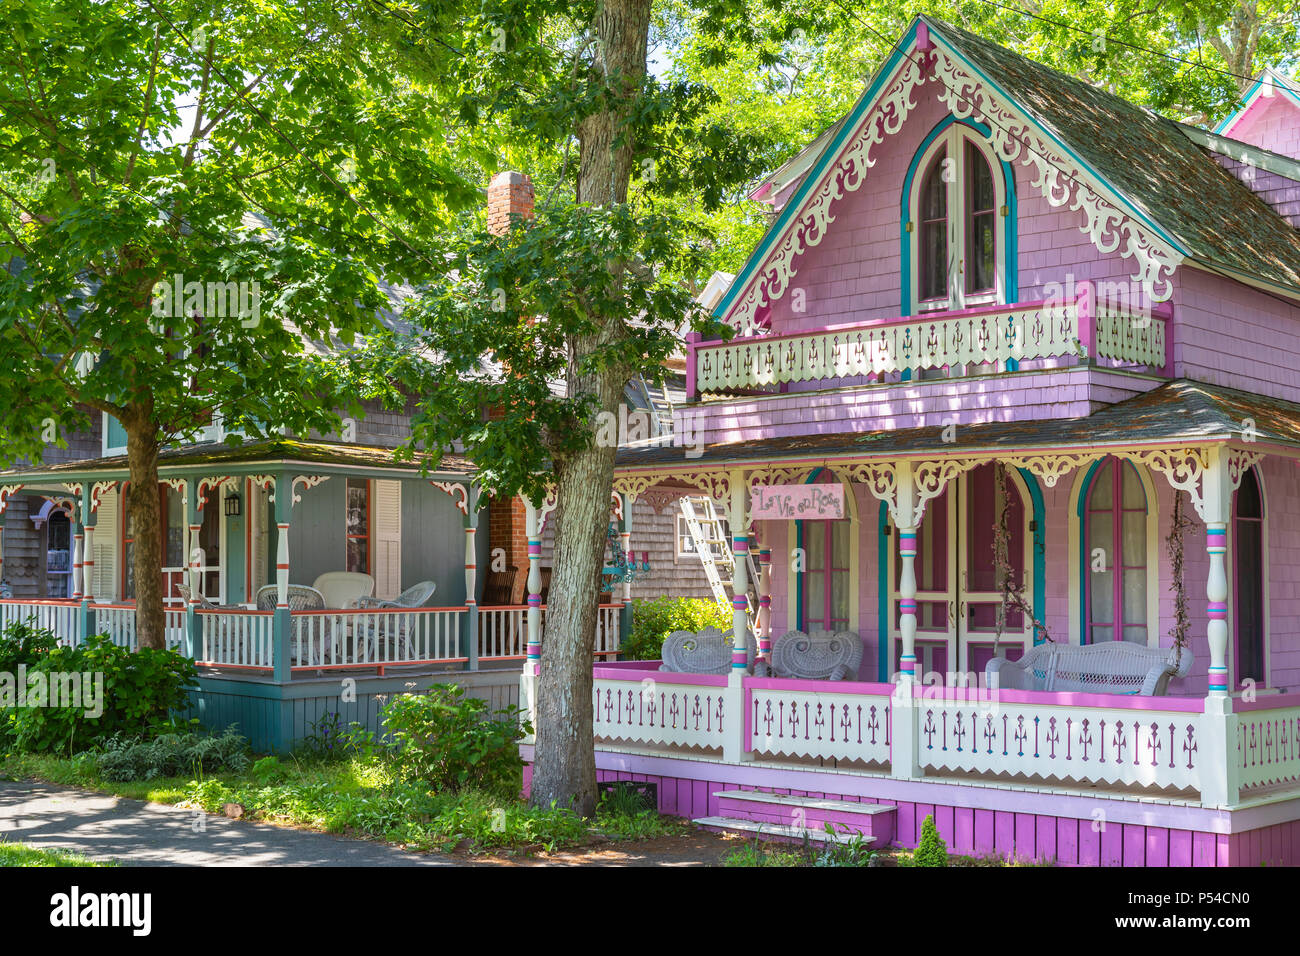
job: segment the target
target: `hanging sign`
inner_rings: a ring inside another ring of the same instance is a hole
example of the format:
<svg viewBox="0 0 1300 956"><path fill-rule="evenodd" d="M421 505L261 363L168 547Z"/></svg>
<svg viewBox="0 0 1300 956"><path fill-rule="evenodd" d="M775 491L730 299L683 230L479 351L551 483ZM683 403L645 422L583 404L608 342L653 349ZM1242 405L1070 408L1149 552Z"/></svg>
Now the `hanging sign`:
<svg viewBox="0 0 1300 956"><path fill-rule="evenodd" d="M753 487L751 497L751 516L753 520L828 520L841 519L846 517L844 487L839 483L826 484L804 484L761 486Z"/></svg>

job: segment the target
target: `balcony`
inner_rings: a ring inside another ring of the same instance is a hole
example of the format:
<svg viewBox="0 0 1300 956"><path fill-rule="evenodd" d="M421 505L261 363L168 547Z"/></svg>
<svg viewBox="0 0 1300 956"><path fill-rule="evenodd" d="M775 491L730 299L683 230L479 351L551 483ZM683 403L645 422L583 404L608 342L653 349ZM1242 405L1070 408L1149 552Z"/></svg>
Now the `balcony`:
<svg viewBox="0 0 1300 956"><path fill-rule="evenodd" d="M1018 371L1025 362L1046 368L1092 363L1170 377L1172 364L1167 327L1172 312L1168 305L1145 309L1105 300L1099 301L1091 284L1083 283L1077 296L1062 302L1036 301L832 326L806 331L745 337L726 341L688 341L688 397L794 391L791 385L811 385L820 388L906 380L934 370L952 377L995 371Z"/></svg>

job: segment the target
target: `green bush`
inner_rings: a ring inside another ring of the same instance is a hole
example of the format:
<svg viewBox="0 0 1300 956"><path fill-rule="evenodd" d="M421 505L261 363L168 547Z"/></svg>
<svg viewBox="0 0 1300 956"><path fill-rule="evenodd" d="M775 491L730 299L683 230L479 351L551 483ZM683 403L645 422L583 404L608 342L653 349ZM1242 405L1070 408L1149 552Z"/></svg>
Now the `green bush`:
<svg viewBox="0 0 1300 956"><path fill-rule="evenodd" d="M103 780L119 782L154 779L192 773L196 775L221 771L242 772L249 768L248 743L232 726L220 735L193 733L167 733L149 738L114 736L102 745L102 750L93 756L96 767Z"/></svg>
<svg viewBox="0 0 1300 956"><path fill-rule="evenodd" d="M134 651L114 645L107 635L96 635L78 647L57 647L41 655L36 664L28 668L29 681L33 673L91 674L96 681L102 679L102 713L92 717L88 707L29 706L13 711L13 728L16 747L29 752L72 752L113 736L144 737L172 729L171 713L188 705L188 689L193 686L198 674L192 661L171 650L145 649Z"/></svg>
<svg viewBox="0 0 1300 956"><path fill-rule="evenodd" d="M51 631L37 627L27 622L12 622L0 630L0 672L15 674L19 665L24 665L29 668L37 664L42 657L55 649L58 645L57 638Z"/></svg>
<svg viewBox="0 0 1300 956"><path fill-rule="evenodd" d="M397 779L425 782L434 791L455 791L470 788L503 795L517 795L521 786L522 763L516 743L521 734L520 711L498 711L489 713L486 701L465 696L464 690L456 684L434 684L426 694L396 695L383 709L383 723L391 739L383 753Z"/></svg>
<svg viewBox="0 0 1300 956"><path fill-rule="evenodd" d="M939 834L933 816L928 814L923 821L921 837L917 848L913 856L913 865L931 867L945 867L949 865L948 853L946 844Z"/></svg>
<svg viewBox="0 0 1300 956"><path fill-rule="evenodd" d="M664 639L671 633L678 630L699 631L709 627L716 627L725 632L732 627L732 609L713 600L662 597L648 600L634 600L631 632L622 640L621 655L626 660L660 660Z"/></svg>

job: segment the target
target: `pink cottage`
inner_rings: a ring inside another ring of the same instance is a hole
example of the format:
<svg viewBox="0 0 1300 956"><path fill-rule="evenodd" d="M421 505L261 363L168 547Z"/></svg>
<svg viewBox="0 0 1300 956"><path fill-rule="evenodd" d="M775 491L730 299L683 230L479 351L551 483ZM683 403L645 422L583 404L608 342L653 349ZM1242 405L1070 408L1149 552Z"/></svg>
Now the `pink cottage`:
<svg viewBox="0 0 1300 956"><path fill-rule="evenodd" d="M757 655L738 644L725 669L704 664L713 634L659 661L597 664L592 688L599 777L653 784L661 810L725 828L820 836L825 824L910 847L930 813L953 851L1090 865L1244 865L1300 863L1300 211L1300 93L1276 74L1215 134L1165 119L927 16L913 23L850 113L756 190L774 209L774 224L733 281L710 284L716 315L736 330L734 339L688 344L688 403L678 415L676 444L620 452L615 490L656 510L703 492L725 509L733 537L735 632L756 634ZM1174 648L1179 619L1176 567L1184 580L1186 645ZM1185 521L1180 561L1171 542L1176 498ZM836 495L785 491L803 484L835 485ZM805 671L834 658L841 664L816 680ZM531 700L536 663L528 664L521 692Z"/></svg>

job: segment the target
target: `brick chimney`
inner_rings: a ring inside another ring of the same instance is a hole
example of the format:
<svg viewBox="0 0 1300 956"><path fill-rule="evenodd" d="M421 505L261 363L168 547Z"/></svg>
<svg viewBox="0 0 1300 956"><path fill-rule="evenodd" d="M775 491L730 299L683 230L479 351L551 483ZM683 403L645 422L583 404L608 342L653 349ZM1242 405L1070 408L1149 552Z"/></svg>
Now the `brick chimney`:
<svg viewBox="0 0 1300 956"><path fill-rule="evenodd" d="M528 560L525 509L518 497L508 500L494 498L489 501L489 549L494 556L499 548L504 552L507 565L517 570L510 600L514 605L525 601ZM488 188L488 230L498 236L508 231L513 217L532 219L534 215L534 192L530 177L514 170L498 173L491 181ZM490 417L500 417L500 410L492 409Z"/></svg>
<svg viewBox="0 0 1300 956"><path fill-rule="evenodd" d="M534 192L530 178L523 173L512 171L498 173L491 181L488 188L488 230L499 236L508 230L513 216L531 220L534 214Z"/></svg>

